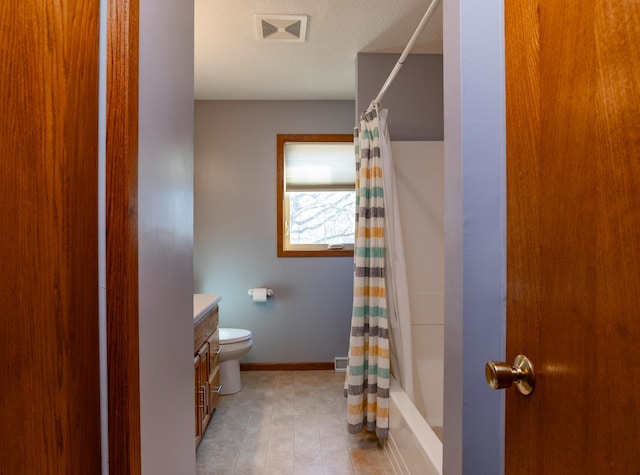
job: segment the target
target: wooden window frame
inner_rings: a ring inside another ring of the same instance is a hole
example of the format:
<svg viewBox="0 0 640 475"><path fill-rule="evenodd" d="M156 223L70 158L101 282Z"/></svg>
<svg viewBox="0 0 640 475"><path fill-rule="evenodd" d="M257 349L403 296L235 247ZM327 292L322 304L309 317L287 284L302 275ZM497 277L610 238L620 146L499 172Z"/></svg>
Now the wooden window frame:
<svg viewBox="0 0 640 475"><path fill-rule="evenodd" d="M353 142L353 136L350 134L277 134L277 195L276 199L277 219L277 257L354 257L353 249L333 249L293 250L285 249L284 244L285 225L284 212L284 147L286 142Z"/></svg>

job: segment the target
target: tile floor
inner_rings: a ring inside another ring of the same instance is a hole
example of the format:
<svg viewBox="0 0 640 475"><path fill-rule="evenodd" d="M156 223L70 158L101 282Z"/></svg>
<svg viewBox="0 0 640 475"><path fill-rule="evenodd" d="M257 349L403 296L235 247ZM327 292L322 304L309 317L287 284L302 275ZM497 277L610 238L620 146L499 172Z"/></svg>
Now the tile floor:
<svg viewBox="0 0 640 475"><path fill-rule="evenodd" d="M394 472L384 450L379 446L375 437L365 432L359 435L348 434L346 430L346 400L343 395L344 373L329 371L248 371L242 373L243 389L238 394L220 397L216 411L196 453L197 475L254 474L319 474L390 475Z"/></svg>

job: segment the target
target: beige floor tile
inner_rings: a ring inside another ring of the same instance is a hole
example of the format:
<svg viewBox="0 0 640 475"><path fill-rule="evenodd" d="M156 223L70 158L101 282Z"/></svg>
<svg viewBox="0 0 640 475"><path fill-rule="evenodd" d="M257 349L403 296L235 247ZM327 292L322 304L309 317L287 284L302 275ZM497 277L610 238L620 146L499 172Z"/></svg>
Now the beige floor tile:
<svg viewBox="0 0 640 475"><path fill-rule="evenodd" d="M316 412L319 416L326 415L331 415L337 412L336 404L332 403L326 403L318 402L316 406Z"/></svg>
<svg viewBox="0 0 640 475"><path fill-rule="evenodd" d="M271 434L269 438L268 447L268 451L279 451L277 452L285 451L289 451L293 452L294 448L294 436L290 433L288 434L281 434L277 435Z"/></svg>
<svg viewBox="0 0 640 475"><path fill-rule="evenodd" d="M244 474L295 475L341 474L389 475L393 473L390 462L374 436L366 433L354 436L346 433L346 400L341 393L345 375L329 371L302 371L298 372L243 372L243 390L238 394L220 397L217 410L197 452L197 475L240 475ZM378 458L377 466L369 465L368 454Z"/></svg>
<svg viewBox="0 0 640 475"><path fill-rule="evenodd" d="M215 424L211 423L207 430L205 434L205 438L207 438L207 433L211 432L211 438L218 443L223 442L221 443L228 442L235 440L240 440L244 438L246 431L246 426L230 426L222 424Z"/></svg>
<svg viewBox="0 0 640 475"><path fill-rule="evenodd" d="M257 437L252 437L248 436L243 440L240 452L265 452L268 450L269 436L267 435L262 435Z"/></svg>
<svg viewBox="0 0 640 475"><path fill-rule="evenodd" d="M349 448L364 449L382 449L382 447L374 434L366 433L362 433L357 435L349 434L346 437L347 444Z"/></svg>
<svg viewBox="0 0 640 475"><path fill-rule="evenodd" d="M293 475L295 474L294 467L292 466L290 467L266 467L265 471L264 472L265 475Z"/></svg>
<svg viewBox="0 0 640 475"><path fill-rule="evenodd" d="M347 444L346 439L342 436L339 437L335 436L331 436L327 437L321 437L320 441L320 445L323 450L344 450L347 448Z"/></svg>
<svg viewBox="0 0 640 475"><path fill-rule="evenodd" d="M264 475L265 471L264 467L259 468L257 467L241 467L243 468L238 468L234 471L234 475Z"/></svg>
<svg viewBox="0 0 640 475"><path fill-rule="evenodd" d="M357 467L357 465L354 469L354 474L357 475L394 475L393 471L389 472L383 468L379 467L367 466L363 466Z"/></svg>
<svg viewBox="0 0 640 475"><path fill-rule="evenodd" d="M269 400L265 400L255 401L250 410L249 417L256 417L264 415L265 416L270 416L273 411L274 400L273 399Z"/></svg>
<svg viewBox="0 0 640 475"><path fill-rule="evenodd" d="M293 430L295 423L295 414L272 414L271 425L275 431L280 430Z"/></svg>
<svg viewBox="0 0 640 475"><path fill-rule="evenodd" d="M221 441L225 439L220 432L213 432L207 431L204 435L200 444L201 447L203 445L202 444L206 442L210 442ZM198 451L200 451L200 448L198 448ZM210 451L210 446L209 449Z"/></svg>
<svg viewBox="0 0 640 475"><path fill-rule="evenodd" d="M208 439L203 439L200 444L196 452L196 465L202 465L206 466L211 456L212 441Z"/></svg>
<svg viewBox="0 0 640 475"><path fill-rule="evenodd" d="M301 397L311 398L315 398L317 387L317 383L313 382L302 384L296 384L294 388L294 393L296 398Z"/></svg>
<svg viewBox="0 0 640 475"><path fill-rule="evenodd" d="M234 433L244 431L247 427L250 417L250 408L247 412L240 415L227 415L219 419L215 425L219 429L224 431L227 433Z"/></svg>
<svg viewBox="0 0 640 475"><path fill-rule="evenodd" d="M336 390L333 388L330 389L323 389L319 391L315 394L315 397L318 402L323 402L330 403L328 402L336 403ZM341 397L344 393L340 393Z"/></svg>
<svg viewBox="0 0 640 475"><path fill-rule="evenodd" d="M207 471L215 473L226 471L230 471L232 473L236 466L238 459L239 454L236 452L229 452L225 454L216 455L212 455L206 468Z"/></svg>
<svg viewBox="0 0 640 475"><path fill-rule="evenodd" d="M293 402L289 403L277 402L273 404L272 413L274 415L295 415L295 408Z"/></svg>
<svg viewBox="0 0 640 475"><path fill-rule="evenodd" d="M320 419L318 415L314 413L309 413L305 414L297 414L294 416L295 418L296 427L301 426L313 426L317 427L318 423Z"/></svg>
<svg viewBox="0 0 640 475"><path fill-rule="evenodd" d="M296 404L294 407L294 414L296 415L300 415L317 414L317 409L315 405L316 404L308 405L305 403L301 405Z"/></svg>
<svg viewBox="0 0 640 475"><path fill-rule="evenodd" d="M322 454L320 450L316 448L316 449L296 450L294 456L294 465L297 467L313 466L322 465L323 461Z"/></svg>
<svg viewBox="0 0 640 475"><path fill-rule="evenodd" d="M267 419L261 419L257 420L253 423L250 423L247 427L244 432L244 437L251 437L268 436L272 429L271 422L271 418Z"/></svg>
<svg viewBox="0 0 640 475"><path fill-rule="evenodd" d="M296 434L294 441L294 448L295 452L302 451L309 451L314 450L320 452L321 450L320 439L317 434L313 435L300 435Z"/></svg>
<svg viewBox="0 0 640 475"><path fill-rule="evenodd" d="M236 473L235 468L225 468L221 469L197 471L197 475L236 475Z"/></svg>
<svg viewBox="0 0 640 475"><path fill-rule="evenodd" d="M266 459L266 467L294 467L294 457L292 451L268 451Z"/></svg>
<svg viewBox="0 0 640 475"><path fill-rule="evenodd" d="M242 444L242 439L238 438L232 438L225 440L224 439L211 442L210 451L213 455L219 455L228 453L233 452L239 452L241 448Z"/></svg>
<svg viewBox="0 0 640 475"><path fill-rule="evenodd" d="M324 475L324 466L320 464L317 465L295 466L294 469L294 475Z"/></svg>
<svg viewBox="0 0 640 475"><path fill-rule="evenodd" d="M296 424L294 432L296 438L300 438L315 439L319 442L319 438L320 434L319 432L319 428L317 424L313 425L300 425Z"/></svg>
<svg viewBox="0 0 640 475"><path fill-rule="evenodd" d="M365 449L353 448L349 450L349 454L353 467L372 466L379 466L379 456L378 452L382 450L378 449Z"/></svg>
<svg viewBox="0 0 640 475"><path fill-rule="evenodd" d="M352 468L348 466L336 465L324 465L324 475L350 475L354 473Z"/></svg>
<svg viewBox="0 0 640 475"><path fill-rule="evenodd" d="M334 419L330 419L325 421L319 422L318 426L321 438L330 437L344 437L344 431L342 426L339 421Z"/></svg>
<svg viewBox="0 0 640 475"><path fill-rule="evenodd" d="M259 470L261 474L266 465L266 452L239 452L238 459L236 467L236 472L249 470L252 471Z"/></svg>
<svg viewBox="0 0 640 475"><path fill-rule="evenodd" d="M274 391L274 401L279 401L293 399L295 396L295 386L292 382L291 384L286 383L282 383L277 385Z"/></svg>
<svg viewBox="0 0 640 475"><path fill-rule="evenodd" d="M344 465L351 466L349 454L348 450L322 450L323 462L326 465Z"/></svg>

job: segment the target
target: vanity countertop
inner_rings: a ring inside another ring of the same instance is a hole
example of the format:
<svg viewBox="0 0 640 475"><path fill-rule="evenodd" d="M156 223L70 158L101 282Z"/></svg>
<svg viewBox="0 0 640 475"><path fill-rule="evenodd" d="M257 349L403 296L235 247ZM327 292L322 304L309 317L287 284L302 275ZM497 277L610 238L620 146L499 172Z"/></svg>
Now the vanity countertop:
<svg viewBox="0 0 640 475"><path fill-rule="evenodd" d="M193 299L194 325L210 310L221 301L221 295L217 294L194 294Z"/></svg>

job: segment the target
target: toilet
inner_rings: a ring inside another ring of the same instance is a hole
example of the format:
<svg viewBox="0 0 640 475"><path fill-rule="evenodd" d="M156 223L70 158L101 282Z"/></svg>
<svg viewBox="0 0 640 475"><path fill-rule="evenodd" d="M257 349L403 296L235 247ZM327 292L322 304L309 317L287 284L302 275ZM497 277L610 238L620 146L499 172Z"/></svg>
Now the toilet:
<svg viewBox="0 0 640 475"><path fill-rule="evenodd" d="M227 395L239 392L242 388L239 362L250 350L253 344L252 335L251 331L243 329L229 328L219 328L220 351L219 360L220 382L221 388L220 395Z"/></svg>

